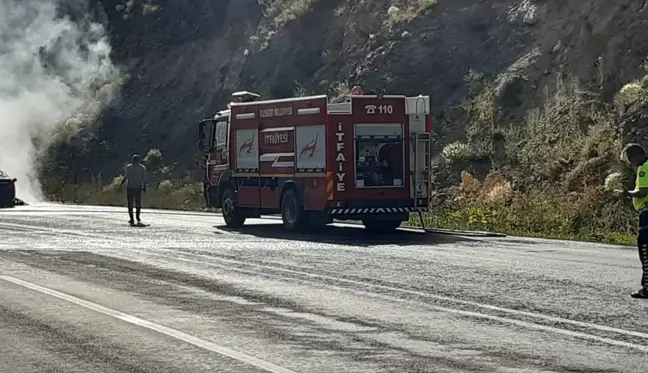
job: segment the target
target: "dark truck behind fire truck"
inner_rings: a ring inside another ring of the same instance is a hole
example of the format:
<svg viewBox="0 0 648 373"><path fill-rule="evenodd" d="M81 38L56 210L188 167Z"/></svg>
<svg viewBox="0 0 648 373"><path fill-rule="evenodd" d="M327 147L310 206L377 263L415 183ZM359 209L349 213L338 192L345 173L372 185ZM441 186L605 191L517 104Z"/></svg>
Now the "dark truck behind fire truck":
<svg viewBox="0 0 648 373"><path fill-rule="evenodd" d="M273 214L281 214L284 226L292 230L330 223L334 220L361 220L366 228L375 231L392 231L409 219L410 212L428 211L430 184L430 136L431 124L429 96L408 97L400 95L365 95L358 89L342 103L330 103L326 95L259 101L259 95L247 92L234 93L235 100L212 118L199 121L199 148L205 156L208 202L211 207L221 208L227 227L240 228L247 219Z"/></svg>

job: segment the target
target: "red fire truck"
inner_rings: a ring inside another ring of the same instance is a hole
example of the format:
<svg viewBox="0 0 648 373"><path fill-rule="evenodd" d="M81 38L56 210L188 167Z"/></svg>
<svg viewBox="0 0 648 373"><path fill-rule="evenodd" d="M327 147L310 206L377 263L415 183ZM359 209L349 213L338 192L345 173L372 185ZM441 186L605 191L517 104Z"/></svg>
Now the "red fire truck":
<svg viewBox="0 0 648 373"><path fill-rule="evenodd" d="M378 231L394 230L414 212L427 211L429 205L430 131L432 126L429 96L408 97L401 95L364 95L359 87L344 102L330 103L326 95L260 101L260 95L248 92L234 93L235 100L211 118L199 122L199 150L204 153L209 206L221 209L227 226L234 228L242 226L246 219L272 214L281 214L284 226L292 230L330 223L334 220L361 220L367 229Z"/></svg>

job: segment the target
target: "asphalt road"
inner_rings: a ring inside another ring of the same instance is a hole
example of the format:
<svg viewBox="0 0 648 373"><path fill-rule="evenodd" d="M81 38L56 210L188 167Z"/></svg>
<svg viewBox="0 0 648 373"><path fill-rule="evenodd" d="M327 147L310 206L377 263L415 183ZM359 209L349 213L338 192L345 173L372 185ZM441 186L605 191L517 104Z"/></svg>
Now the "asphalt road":
<svg viewBox="0 0 648 373"><path fill-rule="evenodd" d="M283 233L276 219L254 219L240 232L227 231L217 214L143 211L149 228L130 228L123 208L46 205L0 210L0 372L298 372L302 373L373 372L648 372L648 301L630 299L629 293L637 289L640 274L636 250L611 246L514 238L480 238L422 234L404 231L384 237L371 236L359 228L335 225L318 234L300 235Z"/></svg>

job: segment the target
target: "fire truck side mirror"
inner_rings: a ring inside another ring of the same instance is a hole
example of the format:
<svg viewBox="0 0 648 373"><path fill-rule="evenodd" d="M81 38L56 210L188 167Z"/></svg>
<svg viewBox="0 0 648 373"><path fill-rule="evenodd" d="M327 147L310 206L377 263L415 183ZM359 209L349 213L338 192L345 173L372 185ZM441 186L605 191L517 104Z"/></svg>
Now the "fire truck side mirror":
<svg viewBox="0 0 648 373"><path fill-rule="evenodd" d="M205 131L204 133L205 125L205 121L200 121L198 127L198 140L197 144L198 148L199 151L203 152L206 150L205 147Z"/></svg>
<svg viewBox="0 0 648 373"><path fill-rule="evenodd" d="M209 119L206 119L199 122L198 131L198 147L199 151L204 152L211 152L213 149L213 145L215 132L215 126L213 120Z"/></svg>

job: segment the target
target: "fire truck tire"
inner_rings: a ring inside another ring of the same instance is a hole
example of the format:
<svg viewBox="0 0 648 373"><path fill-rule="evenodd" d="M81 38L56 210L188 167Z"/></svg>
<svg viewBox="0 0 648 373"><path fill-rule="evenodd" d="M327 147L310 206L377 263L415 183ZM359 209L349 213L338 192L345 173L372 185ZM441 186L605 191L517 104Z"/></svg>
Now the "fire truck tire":
<svg viewBox="0 0 648 373"><path fill-rule="evenodd" d="M298 200L295 192L293 189L289 189L283 194L281 205L281 210L282 220L284 227L290 230L301 230L307 227L309 222L307 213L304 210Z"/></svg>
<svg viewBox="0 0 648 373"><path fill-rule="evenodd" d="M238 228L242 227L246 219L244 212L241 208L236 206L235 199L235 193L233 188L229 187L223 193L221 202L222 214L225 221L227 227L234 228Z"/></svg>
<svg viewBox="0 0 648 373"><path fill-rule="evenodd" d="M396 230L400 226L402 222L399 220L362 220L363 224L368 231L375 232L392 232Z"/></svg>

